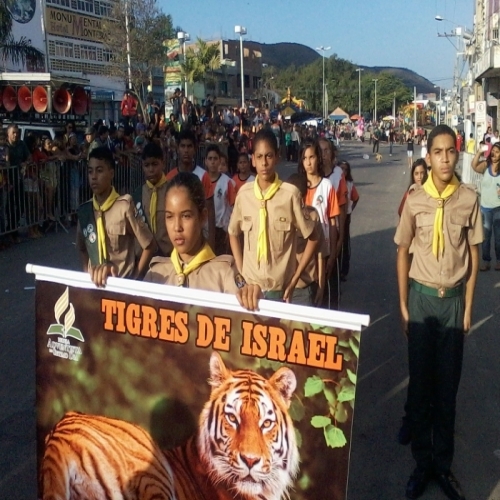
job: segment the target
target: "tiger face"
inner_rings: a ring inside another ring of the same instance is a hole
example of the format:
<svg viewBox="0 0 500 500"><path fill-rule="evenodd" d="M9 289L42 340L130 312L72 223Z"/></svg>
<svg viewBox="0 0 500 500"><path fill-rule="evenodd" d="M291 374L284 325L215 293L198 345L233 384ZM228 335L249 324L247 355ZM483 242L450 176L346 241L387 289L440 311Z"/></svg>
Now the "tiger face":
<svg viewBox="0 0 500 500"><path fill-rule="evenodd" d="M283 367L276 371L269 380L252 371L244 370L231 371L226 368L222 359L218 353L213 353L210 362L210 383L212 387L211 395L200 416L200 430L198 440L198 446L202 460L214 485L223 487L232 494L248 499L279 500L292 485L298 470L299 459L293 424L287 410L290 404L292 395L296 387L296 377L289 368Z"/></svg>

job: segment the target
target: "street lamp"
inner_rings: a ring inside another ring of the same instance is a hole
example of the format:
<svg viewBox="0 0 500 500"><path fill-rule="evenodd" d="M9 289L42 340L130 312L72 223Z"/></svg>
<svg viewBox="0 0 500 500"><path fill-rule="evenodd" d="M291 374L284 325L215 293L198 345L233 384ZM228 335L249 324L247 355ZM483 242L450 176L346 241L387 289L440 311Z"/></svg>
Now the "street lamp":
<svg viewBox="0 0 500 500"><path fill-rule="evenodd" d="M358 92L358 114L361 118L361 72L365 70L362 68L358 68L357 67L356 72L358 72L359 77Z"/></svg>
<svg viewBox="0 0 500 500"><path fill-rule="evenodd" d="M441 121L441 109L442 103L441 105L442 97L442 88L439 86L438 86L434 85L434 88L438 88L439 87L439 106L437 116L437 125L440 125Z"/></svg>
<svg viewBox="0 0 500 500"><path fill-rule="evenodd" d="M186 59L186 42L191 40L190 39L190 34L182 31L178 31L180 32L177 32L177 37L182 47L182 50L184 62L185 65ZM188 91L188 83L186 75L184 77L184 93L187 99Z"/></svg>
<svg viewBox="0 0 500 500"><path fill-rule="evenodd" d="M322 92L323 114L323 118L326 119L327 112L326 107L326 98L325 77L325 51L327 51L331 49L330 45L327 47L321 46L316 48L316 50L322 52L322 87L323 91Z"/></svg>
<svg viewBox="0 0 500 500"><path fill-rule="evenodd" d="M244 64L243 41L243 36L247 34L247 31L245 27L238 25L236 25L234 29L235 33L239 34L240 42L240 62L241 70L240 68L241 76L241 92L242 108L245 108L245 101L244 78Z"/></svg>
<svg viewBox="0 0 500 500"><path fill-rule="evenodd" d="M374 121L376 124L377 120L377 85L378 79L372 79L375 85L375 90L374 109Z"/></svg>

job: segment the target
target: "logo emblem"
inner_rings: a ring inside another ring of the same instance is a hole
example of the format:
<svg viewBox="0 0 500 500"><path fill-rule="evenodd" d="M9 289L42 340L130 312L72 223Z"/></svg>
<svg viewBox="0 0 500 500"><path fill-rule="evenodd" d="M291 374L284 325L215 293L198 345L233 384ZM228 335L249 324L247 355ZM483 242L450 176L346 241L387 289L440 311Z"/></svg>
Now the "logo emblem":
<svg viewBox="0 0 500 500"><path fill-rule="evenodd" d="M94 230L94 228L92 224L88 224L87 228L85 229L87 229L87 233L89 234L93 232Z"/></svg>
<svg viewBox="0 0 500 500"><path fill-rule="evenodd" d="M85 341L80 329L73 327L76 319L74 307L69 301L69 288L67 287L54 306L54 314L56 323L50 325L47 331L47 335L59 335L58 340L49 339L47 347L54 356L74 361L78 361L82 353L80 346L76 345L71 345L69 337L81 342Z"/></svg>
<svg viewBox="0 0 500 500"><path fill-rule="evenodd" d="M96 234L93 232L89 234L88 237L89 240L91 244L95 243L96 239Z"/></svg>

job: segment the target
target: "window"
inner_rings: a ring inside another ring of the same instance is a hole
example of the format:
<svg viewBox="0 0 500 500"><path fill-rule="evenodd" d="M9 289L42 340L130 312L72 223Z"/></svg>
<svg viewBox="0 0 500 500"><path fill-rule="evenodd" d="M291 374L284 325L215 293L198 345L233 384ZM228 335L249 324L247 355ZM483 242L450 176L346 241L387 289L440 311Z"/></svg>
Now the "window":
<svg viewBox="0 0 500 500"><path fill-rule="evenodd" d="M249 56L249 49L245 47L244 48L243 50L244 58L248 58Z"/></svg>
<svg viewBox="0 0 500 500"><path fill-rule="evenodd" d="M253 89L258 89L260 86L260 77L253 76Z"/></svg>
<svg viewBox="0 0 500 500"><path fill-rule="evenodd" d="M97 47L88 45L82 45L84 44L80 45L80 59L85 60L97 61Z"/></svg>
<svg viewBox="0 0 500 500"><path fill-rule="evenodd" d="M494 28L492 31L492 39L497 40L498 40L499 36L499 30L498 28Z"/></svg>
<svg viewBox="0 0 500 500"><path fill-rule="evenodd" d="M77 10L84 12L93 13L94 11L94 4L93 0L77 0Z"/></svg>
<svg viewBox="0 0 500 500"><path fill-rule="evenodd" d="M228 55L229 51L228 43L224 43L223 50L223 56L226 57Z"/></svg>
<svg viewBox="0 0 500 500"><path fill-rule="evenodd" d="M228 91L228 82L226 81L220 81L220 91L221 95L226 96Z"/></svg>
<svg viewBox="0 0 500 500"><path fill-rule="evenodd" d="M250 86L250 79L249 75L246 75L245 73L244 78L244 82L245 88L249 88Z"/></svg>
<svg viewBox="0 0 500 500"><path fill-rule="evenodd" d="M46 0L46 3L49 4L57 5L65 7L70 7L70 0Z"/></svg>

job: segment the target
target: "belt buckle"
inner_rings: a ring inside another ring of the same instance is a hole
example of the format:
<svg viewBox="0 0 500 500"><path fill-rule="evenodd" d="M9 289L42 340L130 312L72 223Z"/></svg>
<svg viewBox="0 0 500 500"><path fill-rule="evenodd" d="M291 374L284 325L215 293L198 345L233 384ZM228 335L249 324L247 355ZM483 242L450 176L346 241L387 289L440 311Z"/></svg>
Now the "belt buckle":
<svg viewBox="0 0 500 500"><path fill-rule="evenodd" d="M439 298L444 298L446 293L446 288L442 287L441 286L438 290L438 294Z"/></svg>

